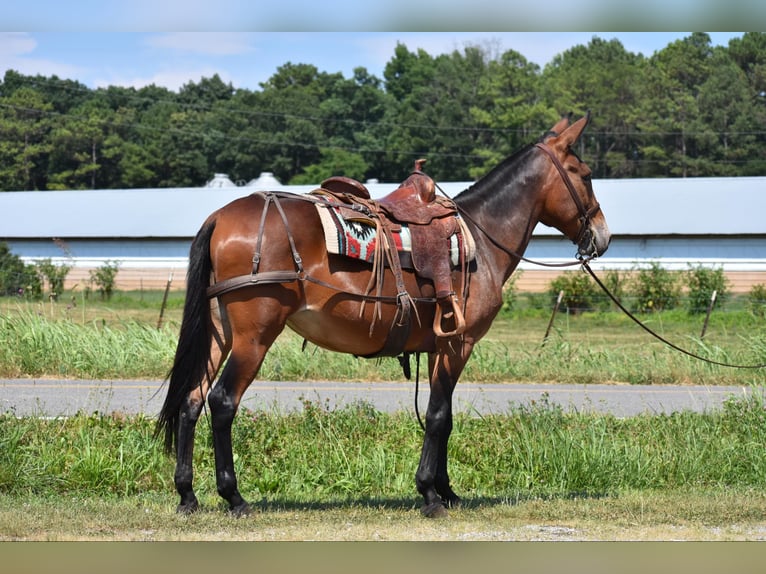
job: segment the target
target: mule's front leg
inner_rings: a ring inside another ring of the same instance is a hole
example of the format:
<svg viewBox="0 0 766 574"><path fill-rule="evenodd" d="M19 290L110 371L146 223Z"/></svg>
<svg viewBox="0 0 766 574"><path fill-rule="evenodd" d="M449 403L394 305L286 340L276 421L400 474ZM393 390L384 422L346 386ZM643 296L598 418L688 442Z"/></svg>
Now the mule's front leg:
<svg viewBox="0 0 766 574"><path fill-rule="evenodd" d="M210 406L215 456L217 491L229 504L231 513L237 516L247 515L251 511L248 504L242 497L238 489L234 466L231 433L232 423L238 407L238 402L225 386L226 369L221 379L208 396L208 401Z"/></svg>
<svg viewBox="0 0 766 574"><path fill-rule="evenodd" d="M426 416L426 428L419 467L416 476L417 489L424 496L424 503L421 509L422 514L427 517L437 517L446 516L446 506L452 502L449 498L458 499L450 488L446 465L446 447L452 426L451 398L432 391ZM448 494L448 500L443 497L444 493Z"/></svg>
<svg viewBox="0 0 766 574"><path fill-rule="evenodd" d="M438 352L429 355L430 389L429 403L426 415L426 427L420 463L416 476L417 489L424 496L424 504L421 510L426 517L437 517L446 515L446 508L456 506L460 503L460 499L451 488L448 472L448 442L453 426L452 397L456 383L472 351L473 345L464 339L459 343L441 338L436 344L440 347Z"/></svg>

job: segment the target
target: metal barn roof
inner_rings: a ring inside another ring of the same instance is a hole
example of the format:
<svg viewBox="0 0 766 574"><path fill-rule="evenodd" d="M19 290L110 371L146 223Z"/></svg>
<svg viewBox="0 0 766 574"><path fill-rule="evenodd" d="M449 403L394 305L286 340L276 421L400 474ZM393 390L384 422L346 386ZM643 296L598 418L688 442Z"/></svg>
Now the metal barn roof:
<svg viewBox="0 0 766 574"><path fill-rule="evenodd" d="M252 187L194 188L31 192L0 192L0 239L55 237L60 238L154 238L193 237L209 213L231 201L254 191ZM593 185L613 235L766 235L766 177L738 177L730 178L641 179L596 180ZM381 197L396 188L396 183L367 183L372 197ZM453 196L470 186L470 182L439 183L448 195ZM303 193L313 190L316 186L294 186L280 185L273 188ZM535 230L535 235L560 235L557 230L541 225Z"/></svg>

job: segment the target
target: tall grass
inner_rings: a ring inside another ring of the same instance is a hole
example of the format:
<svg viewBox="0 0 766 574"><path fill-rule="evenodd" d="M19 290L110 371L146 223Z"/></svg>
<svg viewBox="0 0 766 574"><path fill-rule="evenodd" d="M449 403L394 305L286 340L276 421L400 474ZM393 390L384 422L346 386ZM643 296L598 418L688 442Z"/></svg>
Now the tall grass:
<svg viewBox="0 0 766 574"><path fill-rule="evenodd" d="M550 313L531 308L498 317L487 337L479 341L462 377L463 381L494 382L526 381L580 383L624 382L634 384L702 384L763 385L766 370L736 369L712 366L674 351L653 339L618 312L605 312L558 316L546 345L541 344ZM75 378L164 378L172 362L178 335L179 309L172 310L159 330L154 309L145 310L143 300L137 305L122 299L119 307L89 306L86 314L81 308L65 311L43 305L0 308L0 377L47 376ZM747 365L766 363L766 333L762 319L742 310L713 315L705 339L698 338L701 321L680 310L649 314L643 319L661 334L693 352L718 361ZM286 331L270 349L258 378L265 380L403 380L403 375L397 360L367 360L323 350L309 344L304 351L301 337Z"/></svg>
<svg viewBox="0 0 766 574"><path fill-rule="evenodd" d="M720 411L653 416L647 415L621 419L608 415L565 411L545 400L488 417L457 416L450 446L451 479L457 491L469 499L514 500L522 497L614 495L624 491L692 488L763 488L766 484L766 413L762 397L730 399ZM270 411L242 412L235 421L233 432L236 465L242 493L254 501L313 503L333 501L417 500L413 482L423 435L412 415L380 413L363 402L332 411L322 404L306 402L302 411L285 414ZM152 438L153 420L140 416L128 417L81 415L66 419L48 420L0 416L0 492L10 495L53 494L116 496L158 492L174 498L172 461L161 453L161 445ZM210 427L206 419L200 421L195 454L196 486L205 501L216 500Z"/></svg>
<svg viewBox="0 0 766 574"><path fill-rule="evenodd" d="M173 355L175 344L175 334L170 328L156 329L146 324L130 321L115 325L104 322L93 322L84 325L68 320L55 321L36 313L23 311L12 315L0 315L0 372L4 376L49 376L95 378L124 377L156 377L167 370Z"/></svg>

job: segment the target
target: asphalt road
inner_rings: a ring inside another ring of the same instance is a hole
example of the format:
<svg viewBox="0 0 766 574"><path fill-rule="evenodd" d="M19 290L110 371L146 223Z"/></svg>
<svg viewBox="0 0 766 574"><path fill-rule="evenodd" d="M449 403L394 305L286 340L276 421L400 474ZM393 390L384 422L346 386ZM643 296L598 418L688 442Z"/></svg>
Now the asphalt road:
<svg viewBox="0 0 766 574"><path fill-rule="evenodd" d="M703 411L719 408L726 399L735 396L746 396L759 391L746 387L594 385L496 384L458 383L453 402L455 411L475 414L506 413L511 405L543 400L579 411L608 412L620 417L632 416L641 413L666 414L684 410ZM111 380L0 379L0 413L12 413L18 416L42 416L47 417L70 416L78 412L109 414L116 411L131 414L142 412L152 417L159 412L165 392L161 381ZM393 383L291 382L254 381L244 396L242 406L252 410L276 409L280 412L302 409L303 401L311 401L334 409L363 400L383 412L406 410L414 412L415 386L413 382ZM425 413L428 397L428 387L421 382L418 403L421 413Z"/></svg>

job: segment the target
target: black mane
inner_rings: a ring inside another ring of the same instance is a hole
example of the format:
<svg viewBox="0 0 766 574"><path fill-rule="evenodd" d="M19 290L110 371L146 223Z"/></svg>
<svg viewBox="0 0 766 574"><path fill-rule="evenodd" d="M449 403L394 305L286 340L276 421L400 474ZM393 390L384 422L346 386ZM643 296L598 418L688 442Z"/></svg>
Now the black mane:
<svg viewBox="0 0 766 574"><path fill-rule="evenodd" d="M501 208L501 206L495 206L496 202L501 202L505 205L510 198L506 194L498 193L498 189L504 189L512 182L521 181L524 177L524 171L529 169L530 162L526 159L534 148L534 144L528 144L515 152L495 167L488 173L468 188L455 196L454 200L459 207L464 210Z"/></svg>

